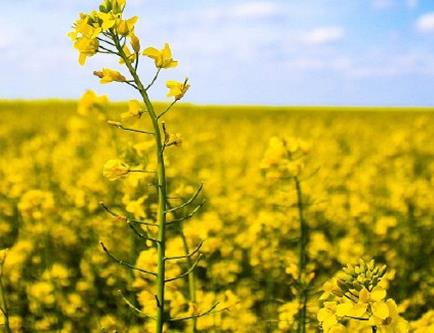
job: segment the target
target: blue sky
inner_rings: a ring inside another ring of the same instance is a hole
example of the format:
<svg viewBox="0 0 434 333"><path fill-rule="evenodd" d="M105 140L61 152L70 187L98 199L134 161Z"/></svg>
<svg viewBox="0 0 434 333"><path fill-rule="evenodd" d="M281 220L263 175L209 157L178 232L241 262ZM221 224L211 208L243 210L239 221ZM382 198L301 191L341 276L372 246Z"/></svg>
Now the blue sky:
<svg viewBox="0 0 434 333"><path fill-rule="evenodd" d="M192 88L185 100L194 103L232 104L317 105L434 105L434 0L223 0L128 0L127 15L140 15L136 30L144 46L153 45L161 47L164 42L170 42L176 59L180 60L180 66L163 74L162 79L182 79L187 75L190 79ZM100 85L91 71L109 66L117 68L117 64L104 55L92 58L83 68L78 65L77 55L66 35L79 12L96 8L99 1L87 0L16 0L2 2L2 12L0 20L0 98L77 98L88 88L107 94L114 100L135 98L131 89L117 85ZM166 100L164 82L160 82L152 92L153 98ZM143 77L152 77L153 69L150 63L141 68Z"/></svg>

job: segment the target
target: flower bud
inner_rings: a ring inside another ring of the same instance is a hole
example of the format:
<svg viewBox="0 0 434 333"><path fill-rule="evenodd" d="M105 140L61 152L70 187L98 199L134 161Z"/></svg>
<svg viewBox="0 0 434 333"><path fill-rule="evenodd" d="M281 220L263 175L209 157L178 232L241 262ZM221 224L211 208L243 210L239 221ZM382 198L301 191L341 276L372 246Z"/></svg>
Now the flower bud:
<svg viewBox="0 0 434 333"><path fill-rule="evenodd" d="M139 53L140 51L140 41L138 37L133 33L130 33L129 38L130 36L130 39L131 45L135 53Z"/></svg>

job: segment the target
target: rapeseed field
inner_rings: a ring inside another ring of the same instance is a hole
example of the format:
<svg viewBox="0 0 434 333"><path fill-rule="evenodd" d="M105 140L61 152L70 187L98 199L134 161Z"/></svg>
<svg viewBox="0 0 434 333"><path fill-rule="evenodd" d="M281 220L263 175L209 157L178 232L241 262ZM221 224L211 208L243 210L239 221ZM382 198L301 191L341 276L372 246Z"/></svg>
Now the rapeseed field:
<svg viewBox="0 0 434 333"><path fill-rule="evenodd" d="M217 302L215 312L197 319L197 330L205 332L290 332L297 327L298 297L299 215L296 189L289 177L278 178L272 166L279 154L279 138L284 138L291 147L302 147L303 151L295 169L303 192L304 219L309 229L307 273L311 281L307 306L308 332L317 332L320 326L317 316L322 304L323 286L345 266L374 258L378 264L388 265L383 283L389 297L396 301L398 315L408 321L410 332L431 332L434 324L433 301L433 231L434 117L432 110L404 109L205 107L182 104L167 118L175 133L182 133L182 144L167 151L170 196L175 204L189 198L202 182L204 189L197 203L206 202L198 214L184 222L184 234L191 248L204 241L200 251L204 256L196 270L197 308L192 309L188 294L188 280L179 280L167 288L167 305L174 317L207 310ZM112 210L133 219L152 221L156 208L152 203L156 195L148 174L132 173L122 180L111 182L101 174L105 161L117 158L138 169L149 165L150 138L138 139L136 132L118 136L118 130L106 124L106 119L115 119L129 107L125 103L106 104L102 98L100 105L59 101L23 102L2 102L0 134L1 215L0 224L2 254L5 258L2 270L2 305L7 303L11 332L140 332L153 329L153 321L142 314L152 313L155 302L148 277L120 266L105 254L99 244L101 240L114 255L144 269L154 269L155 248L131 231L124 219L113 217L100 206L101 201ZM182 252L182 240L175 236L168 241L167 252L175 254ZM342 332L366 332L365 322L352 320ZM170 323L169 333L189 331L190 321ZM183 261L173 264L168 274L177 275L187 268ZM133 310L126 301L140 312Z"/></svg>

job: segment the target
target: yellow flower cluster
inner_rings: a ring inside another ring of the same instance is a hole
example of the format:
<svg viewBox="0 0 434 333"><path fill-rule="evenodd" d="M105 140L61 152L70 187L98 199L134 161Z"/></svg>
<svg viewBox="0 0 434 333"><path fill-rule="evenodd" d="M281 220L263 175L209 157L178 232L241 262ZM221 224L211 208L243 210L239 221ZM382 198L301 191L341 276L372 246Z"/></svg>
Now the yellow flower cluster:
<svg viewBox="0 0 434 333"><path fill-rule="evenodd" d="M79 18L74 24L74 30L68 34L68 35L74 43L74 47L79 51L79 64L84 65L87 58L95 55L98 51L100 47L100 36L109 33L117 32L124 36L134 35L134 25L137 21L137 17L134 17L127 20L122 20L122 13L125 7L125 0L104 0L100 7L100 11L94 11L89 14L82 13Z"/></svg>
<svg viewBox="0 0 434 333"><path fill-rule="evenodd" d="M319 310L318 315L318 320L320 321L325 332L345 332L347 328L340 322L344 320L353 320L366 322L366 326L374 328L376 332L393 333L407 333L409 330L407 322L399 315L397 305L393 299L386 299L386 290L382 281L386 271L386 266L379 266L375 264L374 259L367 263L362 260L356 265L347 265L337 276L334 280L327 282L324 286L324 293L321 298L325 300L324 307Z"/></svg>
<svg viewBox="0 0 434 333"><path fill-rule="evenodd" d="M131 64L138 61L139 54L150 58L154 60L155 66L158 70L157 77L160 70L173 68L178 65L178 61L173 59L172 51L168 43L165 43L161 50L154 47L148 47L141 52L140 41L134 31L139 17L135 16L124 20L123 14L126 4L126 0L104 0L100 6L98 11L92 11L89 13L81 13L80 16L73 25L73 29L68 35L74 44L75 49L79 52L79 64L84 65L87 59L98 53L103 53L112 54L119 57L119 63L124 65L126 61ZM126 78L121 72L108 68L103 68L102 70L93 72L100 79L100 83L105 84L113 82L127 83L131 85L131 81ZM168 97L174 97L174 101L180 100L186 93L190 87L187 78L184 82L172 81L174 80L167 81ZM115 45L119 47L123 54L119 54L117 50L112 50ZM95 96L88 95L88 99L95 99Z"/></svg>
<svg viewBox="0 0 434 333"><path fill-rule="evenodd" d="M269 146L264 155L264 157L261 163L261 168L265 170L267 177L274 179L282 177L294 177L300 175L304 167L305 157L309 151L309 145L303 140L293 138L285 139L277 137L272 137L269 142Z"/></svg>

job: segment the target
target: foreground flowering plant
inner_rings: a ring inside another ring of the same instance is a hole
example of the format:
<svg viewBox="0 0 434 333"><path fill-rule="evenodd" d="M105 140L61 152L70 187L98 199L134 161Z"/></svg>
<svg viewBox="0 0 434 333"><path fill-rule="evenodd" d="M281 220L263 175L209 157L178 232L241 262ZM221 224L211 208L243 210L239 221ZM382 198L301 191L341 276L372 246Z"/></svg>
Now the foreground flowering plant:
<svg viewBox="0 0 434 333"><path fill-rule="evenodd" d="M272 137L266 150L262 161L261 166L266 178L270 181L272 185L276 185L276 181L281 181L282 185L289 185L282 192L289 192L295 191L294 205L297 211L297 216L298 224L295 231L298 237L297 242L298 247L295 252L299 252L293 257L299 257L289 264L286 270L293 280L292 295L297 299L281 307L280 311L286 313L279 316L280 322L280 328L285 329L295 327L297 333L303 333L307 332L309 322L314 322L309 318L308 307L310 292L313 288L313 284L315 276L314 266L310 261L308 254L308 250L310 239L310 230L305 211L309 203L306 196L303 192L302 184L306 161L310 151L310 147L308 143L302 140L295 138L286 138ZM295 323L291 323L296 316L297 318ZM285 206L287 211L289 206ZM292 200L286 198L283 200Z"/></svg>
<svg viewBox="0 0 434 333"><path fill-rule="evenodd" d="M318 313L318 320L321 322L324 332L348 332L342 322L354 320L366 323L366 327L371 327L372 332L397 333L404 333L408 332L408 324L399 314L397 305L394 300L390 298L386 298L387 293L385 288L386 282L385 276L386 272L386 266L375 265L374 259L367 263L360 259L359 265L348 265L333 279L324 285L324 293L320 298L325 300L323 306Z"/></svg>
<svg viewBox="0 0 434 333"><path fill-rule="evenodd" d="M127 75L108 67L94 72L102 85L114 82L129 85L138 92L144 104L137 100L130 100L127 110L120 115L120 121L110 120L108 124L121 130L152 137L154 142L154 161L145 163L149 170L142 166L134 167L119 159L113 159L106 162L103 168L103 175L111 181L127 177L130 173L146 173L157 194L157 208L152 219L143 220L133 219L117 213L103 203L100 204L108 213L117 219L126 223L138 237L146 241L155 251L153 258L156 270L136 266L118 258L101 242L102 249L111 259L148 279L153 280L156 291L151 297L156 313L146 313L137 308L123 296L126 303L142 317L155 321L155 329L157 333L162 332L164 327L180 321L193 320L192 331L196 331L196 319L216 311L217 303L215 303L207 310L199 312L196 302L195 280L194 272L202 256L200 252L202 241L193 249L184 236L182 223L192 217L202 207L203 201L186 214L185 209L194 204L202 190L201 185L188 200L176 206L171 205L168 193L168 181L166 175L165 154L167 147L181 145L181 136L169 132L166 123L162 121L163 116L184 96L190 87L187 79L180 81L167 81L168 95L174 99L166 109L159 113L155 110L148 93L160 74L161 70L175 67L179 64L173 57L169 44L165 44L161 50L154 47L148 47L142 51L139 38L135 35L135 25L138 21L138 17L124 18L125 0L104 0L97 11L93 11L87 14L82 13L74 25L74 29L69 35L79 53L79 64L84 65L89 57L99 54L106 54L114 56L127 68ZM188 280L190 303L191 310L188 315L173 318L167 310L166 285L184 278ZM142 55L153 60L157 71L146 86L139 75L139 61ZM170 257L166 255L166 246L169 234L173 236L180 236L183 242L183 254ZM168 264L174 261L184 261L189 265L185 272L175 271L177 275L168 277ZM145 115L152 129L141 129L134 127ZM143 211L144 207L138 207L135 211ZM143 206L143 201L138 200L138 204ZM94 97L88 93L90 100Z"/></svg>

